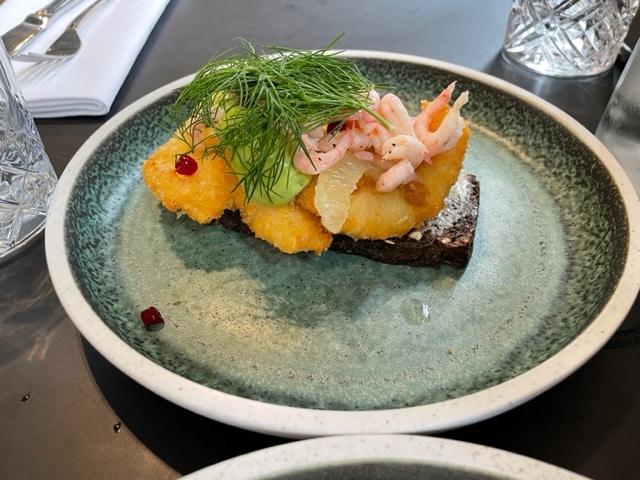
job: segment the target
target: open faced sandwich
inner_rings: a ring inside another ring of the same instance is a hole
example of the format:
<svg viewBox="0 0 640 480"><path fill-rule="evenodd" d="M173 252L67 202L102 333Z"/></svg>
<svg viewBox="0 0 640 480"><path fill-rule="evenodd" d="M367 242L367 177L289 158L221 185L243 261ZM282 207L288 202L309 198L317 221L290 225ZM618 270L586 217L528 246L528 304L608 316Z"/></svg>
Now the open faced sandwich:
<svg viewBox="0 0 640 480"><path fill-rule="evenodd" d="M172 109L176 126L175 134L142 164L143 180L165 208L204 224L213 223L263 239L285 253L336 251L361 255L386 263L436 267L443 263L464 268L472 252L479 202L479 187L475 176L461 173L470 133L460 112L468 99L467 91L454 98L455 81L433 99L424 100L413 116L396 93L384 93L363 76L355 63L326 49L311 52L271 47L273 54L258 53L250 44L244 44L241 54L216 57L198 73L182 91Z"/></svg>

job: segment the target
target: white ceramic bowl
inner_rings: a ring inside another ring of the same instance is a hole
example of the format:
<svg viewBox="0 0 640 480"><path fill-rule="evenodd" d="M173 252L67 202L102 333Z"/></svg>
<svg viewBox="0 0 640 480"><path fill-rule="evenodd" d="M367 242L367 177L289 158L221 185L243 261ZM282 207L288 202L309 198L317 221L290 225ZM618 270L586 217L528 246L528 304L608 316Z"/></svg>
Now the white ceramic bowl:
<svg viewBox="0 0 640 480"><path fill-rule="evenodd" d="M80 332L108 361L135 380L166 399L209 418L251 430L290 437L338 434L435 432L483 420L520 405L566 378L596 353L621 324L636 298L639 284L639 202L631 183L615 159L594 136L569 116L535 96L501 80L462 67L417 57L377 52L347 52L374 81L392 83L408 104L416 106L420 98L430 98L455 78L459 91L469 89L471 99L464 112L473 132L464 166L481 180L481 208L473 258L465 270L393 267L343 254L285 256L257 240L194 223L163 211L141 182L141 162L170 136L165 109L188 79L182 79L144 97L110 119L77 152L60 179L46 230L46 253L52 280L61 302ZM160 332L147 332L139 320L139 312L150 305L159 307L167 322Z"/></svg>
<svg viewBox="0 0 640 480"><path fill-rule="evenodd" d="M185 476L184 480L255 480L273 478L304 480L326 480L336 478L362 479L381 478L392 478L397 480L422 479L475 480L503 479L520 480L552 479L559 480L578 480L584 477L566 470L531 458L501 450L469 443L439 438L410 435L347 435L299 441L260 450L224 461Z"/></svg>

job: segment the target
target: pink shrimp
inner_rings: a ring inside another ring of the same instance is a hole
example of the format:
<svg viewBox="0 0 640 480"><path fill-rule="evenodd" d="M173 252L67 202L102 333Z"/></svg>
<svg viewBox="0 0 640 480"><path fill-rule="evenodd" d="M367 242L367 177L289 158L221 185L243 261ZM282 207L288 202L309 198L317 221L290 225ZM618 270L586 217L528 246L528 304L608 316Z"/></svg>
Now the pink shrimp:
<svg viewBox="0 0 640 480"><path fill-rule="evenodd" d="M350 117L346 123L356 132L353 143L349 150L355 154L370 157L371 152L364 153L370 149L378 153L380 152L383 142L388 138L389 134L388 130L381 124L377 118L367 111L363 110L359 110ZM370 109L377 114L380 107L381 99L379 93L373 88L369 93L368 98L371 102Z"/></svg>
<svg viewBox="0 0 640 480"><path fill-rule="evenodd" d="M374 123L378 121L375 117L365 110L359 110L353 114L347 121L360 124L365 123ZM377 111L379 107L380 101L380 96L378 92L374 89L369 91L367 98L371 103L369 107L372 111Z"/></svg>
<svg viewBox="0 0 640 480"><path fill-rule="evenodd" d="M432 119L435 114L447 105L450 101L457 82L453 81L433 100L427 104L427 106L415 117L413 125L415 131L422 130L427 130Z"/></svg>
<svg viewBox="0 0 640 480"><path fill-rule="evenodd" d="M368 137L369 146L376 154L381 155L383 150L383 145L386 140L391 136L390 132L380 123L377 121L374 123L369 123L364 125L359 129Z"/></svg>
<svg viewBox="0 0 640 480"><path fill-rule="evenodd" d="M425 147L413 134L402 134L391 137L383 143L383 154L382 156L384 161L394 161L396 162L405 159L409 161L414 167L414 168L420 165L424 159L424 155Z"/></svg>
<svg viewBox="0 0 640 480"><path fill-rule="evenodd" d="M392 125L391 131L383 125L380 121L370 114L363 111L359 112L353 117L356 121L354 122L355 128L368 140L365 142L361 141L360 144L366 144L366 148L361 148L361 151L371 147L377 155L382 155L383 151L383 144L393 135L412 134L413 130L412 120L402 102L395 94L386 93L382 98L375 102L372 108L375 112Z"/></svg>
<svg viewBox="0 0 640 480"><path fill-rule="evenodd" d="M387 93L381 99L379 103L378 113L393 126L392 131L394 135L409 134L413 134L413 129L412 120L407 111L402 101L395 94Z"/></svg>
<svg viewBox="0 0 640 480"><path fill-rule="evenodd" d="M447 105L450 101L457 82L455 81L449 84L437 97L427 104L414 119L413 124L414 133L426 146L428 142L425 141L428 137L430 133L428 129L434 115ZM430 157L434 154L427 148L427 152Z"/></svg>
<svg viewBox="0 0 640 480"><path fill-rule="evenodd" d="M377 91L371 90L369 97L372 101L372 110L393 126L390 130L372 114L364 110L358 111L347 120L342 130L326 134L319 130L305 134L302 138L307 151L300 149L294 157L294 165L299 171L309 174L319 174L340 161L348 151L358 159L371 161L384 171L379 175L376 185L377 191L388 192L417 178L416 169L424 162L431 163L431 156L452 148L461 136L464 125L460 112L461 107L468 101L468 91L461 94L444 118L435 133L428 130L432 117L450 102L456 83L452 82L414 118L410 116L401 100L396 95L386 94L381 99Z"/></svg>
<svg viewBox="0 0 640 480"><path fill-rule="evenodd" d="M392 191L402 184L405 184L416 178L415 168L409 160L404 159L394 165L383 173L378 179L376 183L376 190L382 192L388 192Z"/></svg>
<svg viewBox="0 0 640 480"><path fill-rule="evenodd" d="M390 191L394 189L401 184L405 184L416 178L415 170L423 161L425 157L425 146L413 135L398 135L388 139L383 146L385 152L381 159L386 162L396 162L380 175L376 184L376 189L383 192Z"/></svg>
<svg viewBox="0 0 640 480"><path fill-rule="evenodd" d="M434 156L452 148L461 136L464 128L464 121L460 114L460 110L468 101L468 92L465 91L459 96L450 110L445 116L441 124L436 131L430 132L426 129L417 133L418 137L422 142L426 148L430 156Z"/></svg>
<svg viewBox="0 0 640 480"><path fill-rule="evenodd" d="M319 140L306 134L301 136L309 155L304 150L299 149L294 156L294 165L300 172L308 174L319 174L333 165L342 159L353 141L355 133L352 129L342 130L336 133L326 135Z"/></svg>

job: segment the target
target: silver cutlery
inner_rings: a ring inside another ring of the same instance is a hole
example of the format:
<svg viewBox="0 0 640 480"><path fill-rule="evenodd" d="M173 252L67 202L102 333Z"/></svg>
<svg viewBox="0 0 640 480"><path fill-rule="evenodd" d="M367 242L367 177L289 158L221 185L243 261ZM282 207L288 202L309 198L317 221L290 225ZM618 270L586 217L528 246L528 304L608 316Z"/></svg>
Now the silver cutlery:
<svg viewBox="0 0 640 480"><path fill-rule="evenodd" d="M22 22L2 35L2 40L9 55L11 56L17 53L33 40L36 35L48 27L60 13L79 0L55 0L36 12L27 15Z"/></svg>
<svg viewBox="0 0 640 480"><path fill-rule="evenodd" d="M37 62L44 61L60 61L69 59L75 56L79 51L82 45L82 42L78 34L78 30L86 17L93 9L107 0L94 0L79 14L68 24L64 31L48 48L44 53L30 52L22 54L17 54L12 57L12 60Z"/></svg>

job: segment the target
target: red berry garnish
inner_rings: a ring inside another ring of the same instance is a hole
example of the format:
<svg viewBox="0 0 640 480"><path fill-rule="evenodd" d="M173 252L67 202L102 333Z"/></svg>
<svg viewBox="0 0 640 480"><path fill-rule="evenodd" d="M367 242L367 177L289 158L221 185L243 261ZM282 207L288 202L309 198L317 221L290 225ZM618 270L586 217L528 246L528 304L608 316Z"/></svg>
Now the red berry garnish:
<svg viewBox="0 0 640 480"><path fill-rule="evenodd" d="M155 307L151 306L141 312L140 316L143 323L148 330L155 331L160 330L164 325L164 320L161 315L159 311Z"/></svg>
<svg viewBox="0 0 640 480"><path fill-rule="evenodd" d="M178 174L187 176L191 176L196 172L198 168L198 164L196 160L192 157L185 154L181 154L178 158L175 163L175 169Z"/></svg>

